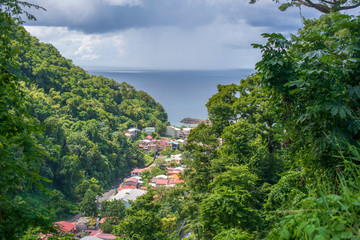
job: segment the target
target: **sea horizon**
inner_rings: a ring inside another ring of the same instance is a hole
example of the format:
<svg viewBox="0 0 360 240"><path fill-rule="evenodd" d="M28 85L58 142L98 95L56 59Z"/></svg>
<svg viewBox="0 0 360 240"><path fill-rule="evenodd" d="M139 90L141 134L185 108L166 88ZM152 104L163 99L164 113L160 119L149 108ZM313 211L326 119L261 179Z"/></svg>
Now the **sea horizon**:
<svg viewBox="0 0 360 240"><path fill-rule="evenodd" d="M120 83L125 82L133 86L137 90L142 90L146 92L150 95L163 106L168 115L168 120L172 126L178 126L186 125L179 122L184 118L189 117L189 118L208 119L207 109L205 105L210 97L217 92L217 84L225 85L234 83L239 84L241 79L243 79L255 72L255 69L155 69L133 68L109 67L105 67L87 66L89 67L82 67L92 75L100 75L114 80Z"/></svg>

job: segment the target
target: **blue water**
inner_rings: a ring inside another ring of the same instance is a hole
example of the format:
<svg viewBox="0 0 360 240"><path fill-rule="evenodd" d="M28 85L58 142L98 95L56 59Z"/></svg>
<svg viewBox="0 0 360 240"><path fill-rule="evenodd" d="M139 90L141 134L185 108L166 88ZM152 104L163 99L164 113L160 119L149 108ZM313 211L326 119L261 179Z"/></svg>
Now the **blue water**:
<svg viewBox="0 0 360 240"><path fill-rule="evenodd" d="M138 90L142 90L148 93L158 102L163 106L168 114L168 119L171 125L182 126L180 122L183 118L187 117L204 119L208 119L207 110L205 105L210 97L217 92L217 85L220 84L224 85L234 83L238 84L240 80L255 72L251 69L221 70L160 70L121 70L106 68L88 68L86 69L90 74L97 75L101 75L120 82L126 82L133 86Z"/></svg>

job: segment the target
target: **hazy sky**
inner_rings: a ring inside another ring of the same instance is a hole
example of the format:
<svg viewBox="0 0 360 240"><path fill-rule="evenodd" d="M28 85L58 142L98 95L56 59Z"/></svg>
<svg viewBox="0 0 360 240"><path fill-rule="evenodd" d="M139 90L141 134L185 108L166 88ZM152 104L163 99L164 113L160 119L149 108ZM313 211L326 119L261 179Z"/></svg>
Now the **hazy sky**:
<svg viewBox="0 0 360 240"><path fill-rule="evenodd" d="M53 44L65 57L72 59L74 63L83 67L96 66L131 68L162 69L203 69L254 68L254 64L260 59L260 50L253 49L250 44L264 42L260 33L273 32L288 34L296 32L301 25L300 11L297 7L284 12L277 10L278 5L269 0L261 0L255 5L248 4L248 0L45 0L34 1L48 10L46 11L34 11L38 21L25 23L26 29L41 41ZM306 17L314 17L319 15L316 11L308 8L302 8L301 14Z"/></svg>

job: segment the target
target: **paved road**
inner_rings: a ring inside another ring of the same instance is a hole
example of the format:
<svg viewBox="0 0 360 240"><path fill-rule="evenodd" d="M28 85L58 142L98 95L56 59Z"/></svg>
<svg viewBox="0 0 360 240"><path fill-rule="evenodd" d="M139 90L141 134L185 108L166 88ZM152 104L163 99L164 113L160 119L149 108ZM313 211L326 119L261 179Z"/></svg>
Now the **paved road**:
<svg viewBox="0 0 360 240"><path fill-rule="evenodd" d="M77 221L82 215L82 213L79 213L70 218L65 221L67 222L71 222L69 223Z"/></svg>
<svg viewBox="0 0 360 240"><path fill-rule="evenodd" d="M97 201L100 203L107 200L112 196L116 193L115 192L114 189L111 189L109 190L103 194L99 200Z"/></svg>

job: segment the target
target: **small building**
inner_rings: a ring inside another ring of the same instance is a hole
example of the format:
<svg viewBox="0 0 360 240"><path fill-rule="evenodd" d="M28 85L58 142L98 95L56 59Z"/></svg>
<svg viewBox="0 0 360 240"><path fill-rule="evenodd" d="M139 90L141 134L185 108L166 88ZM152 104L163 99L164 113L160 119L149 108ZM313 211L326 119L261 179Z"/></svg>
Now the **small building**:
<svg viewBox="0 0 360 240"><path fill-rule="evenodd" d="M116 200L122 200L124 203L126 208L129 208L131 205L130 201L135 201L137 198L138 197L146 193L147 192L146 190L136 189L125 189L120 191L114 196L110 197L109 201Z"/></svg>
<svg viewBox="0 0 360 240"><path fill-rule="evenodd" d="M134 139L137 137L137 132L138 134L139 129L135 128L131 128L127 130L124 134L127 138Z"/></svg>
<svg viewBox="0 0 360 240"><path fill-rule="evenodd" d="M74 232L76 228L75 227L75 223L71 223L64 221L58 221L60 222L55 222L54 225L55 227L59 227L60 231L65 233Z"/></svg>
<svg viewBox="0 0 360 240"><path fill-rule="evenodd" d="M147 127L142 130L147 133L149 135L154 132L155 132L155 127Z"/></svg>
<svg viewBox="0 0 360 240"><path fill-rule="evenodd" d="M131 174L132 178L134 176L141 176L141 173L147 169L145 168L143 169L133 169L135 170L131 171Z"/></svg>
<svg viewBox="0 0 360 240"><path fill-rule="evenodd" d="M147 136L143 139L149 140L149 141L153 140L153 137L150 135Z"/></svg>
<svg viewBox="0 0 360 240"><path fill-rule="evenodd" d="M148 147L148 151L153 151L154 152L158 150L158 145L156 144L149 144Z"/></svg>
<svg viewBox="0 0 360 240"><path fill-rule="evenodd" d="M175 178L173 179L169 179L168 186L173 187L177 184L180 183L184 182L184 180L180 180L180 179Z"/></svg>
<svg viewBox="0 0 360 240"><path fill-rule="evenodd" d="M179 149L180 144L178 142L174 142L173 140L172 145L172 149L175 150Z"/></svg>
<svg viewBox="0 0 360 240"><path fill-rule="evenodd" d="M95 218L93 219L89 217L80 217L76 222L75 227L78 231L93 230L97 230L99 226L99 218ZM94 222L94 224L90 224L93 222Z"/></svg>
<svg viewBox="0 0 360 240"><path fill-rule="evenodd" d="M167 185L169 180L167 179L160 179L155 182L156 186L157 187L162 186L166 186Z"/></svg>
<svg viewBox="0 0 360 240"><path fill-rule="evenodd" d="M180 137L185 138L187 138L190 133L190 131L193 129L191 128L183 128L180 132Z"/></svg>
<svg viewBox="0 0 360 240"><path fill-rule="evenodd" d="M129 178L125 180L124 183L125 186L130 186L128 185L132 186L135 186L137 188L139 184L138 183L139 180L136 178Z"/></svg>
<svg viewBox="0 0 360 240"><path fill-rule="evenodd" d="M165 135L167 136L176 137L180 137L180 129L172 126L166 126Z"/></svg>
<svg viewBox="0 0 360 240"><path fill-rule="evenodd" d="M166 147L169 148L173 149L174 150L179 149L179 143L178 143L174 141L169 141L168 143L167 141Z"/></svg>

